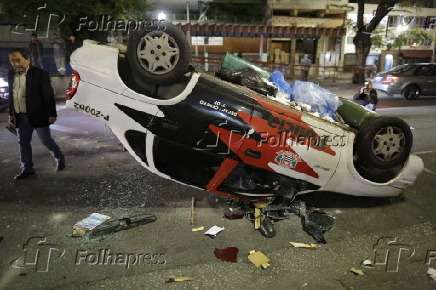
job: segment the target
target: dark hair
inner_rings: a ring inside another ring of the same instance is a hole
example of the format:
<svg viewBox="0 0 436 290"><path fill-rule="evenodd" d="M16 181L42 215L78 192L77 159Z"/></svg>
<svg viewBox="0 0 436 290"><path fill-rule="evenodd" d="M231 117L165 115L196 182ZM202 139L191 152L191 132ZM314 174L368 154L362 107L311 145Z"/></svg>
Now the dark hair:
<svg viewBox="0 0 436 290"><path fill-rule="evenodd" d="M14 53L20 53L24 59L28 60L29 58L26 52L23 48L14 48L9 51L9 55L13 54Z"/></svg>
<svg viewBox="0 0 436 290"><path fill-rule="evenodd" d="M36 33L32 33L31 35L33 38L33 36L37 37Z"/></svg>

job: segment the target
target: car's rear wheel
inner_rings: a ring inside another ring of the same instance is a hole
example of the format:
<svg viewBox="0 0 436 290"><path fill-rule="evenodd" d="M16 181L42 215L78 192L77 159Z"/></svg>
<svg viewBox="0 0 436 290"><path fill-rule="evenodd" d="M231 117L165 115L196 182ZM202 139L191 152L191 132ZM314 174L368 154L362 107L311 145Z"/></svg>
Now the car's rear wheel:
<svg viewBox="0 0 436 290"><path fill-rule="evenodd" d="M129 39L128 44L127 53L129 64L135 77L157 85L165 84L169 84L176 81L188 71L188 67L191 61L191 57L190 46L184 33L171 23L166 22L164 23L165 30L158 30L148 31L141 29L133 32ZM162 28L160 26L155 28Z"/></svg>
<svg viewBox="0 0 436 290"><path fill-rule="evenodd" d="M403 97L408 100L412 100L416 99L420 96L421 92L420 88L416 85L412 84L410 85L408 85L405 89L404 87L403 93Z"/></svg>
<svg viewBox="0 0 436 290"><path fill-rule="evenodd" d="M413 141L413 137L409 126L401 119L394 117L376 117L367 120L362 125L357 136L356 145L358 156L358 162L367 167L378 169L383 169L392 168L403 163L409 156Z"/></svg>

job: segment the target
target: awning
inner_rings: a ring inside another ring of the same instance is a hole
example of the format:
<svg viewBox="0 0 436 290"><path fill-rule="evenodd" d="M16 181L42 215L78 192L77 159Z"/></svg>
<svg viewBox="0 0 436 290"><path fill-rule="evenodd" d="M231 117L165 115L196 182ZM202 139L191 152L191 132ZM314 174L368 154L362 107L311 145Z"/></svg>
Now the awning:
<svg viewBox="0 0 436 290"><path fill-rule="evenodd" d="M403 57L404 58L432 58L432 50L401 50L400 54L401 53Z"/></svg>

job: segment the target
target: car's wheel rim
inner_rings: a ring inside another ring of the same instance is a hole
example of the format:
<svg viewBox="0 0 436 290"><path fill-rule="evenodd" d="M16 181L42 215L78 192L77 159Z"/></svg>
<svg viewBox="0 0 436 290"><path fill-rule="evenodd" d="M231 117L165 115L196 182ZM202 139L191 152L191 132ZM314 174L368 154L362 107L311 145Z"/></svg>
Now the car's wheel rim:
<svg viewBox="0 0 436 290"><path fill-rule="evenodd" d="M180 54L179 52L179 48L175 40L168 34L164 32L152 32L142 37L137 47L137 57L142 67L147 71L153 74L159 75L167 73L173 70L178 63Z"/></svg>
<svg viewBox="0 0 436 290"><path fill-rule="evenodd" d="M383 128L378 131L373 140L372 145L372 151L374 155L378 160L383 161L392 161L400 155L404 149L406 141L404 132L400 128L393 126L389 126Z"/></svg>
<svg viewBox="0 0 436 290"><path fill-rule="evenodd" d="M408 99L416 99L419 93L417 88L413 86L411 87L409 87L407 93Z"/></svg>

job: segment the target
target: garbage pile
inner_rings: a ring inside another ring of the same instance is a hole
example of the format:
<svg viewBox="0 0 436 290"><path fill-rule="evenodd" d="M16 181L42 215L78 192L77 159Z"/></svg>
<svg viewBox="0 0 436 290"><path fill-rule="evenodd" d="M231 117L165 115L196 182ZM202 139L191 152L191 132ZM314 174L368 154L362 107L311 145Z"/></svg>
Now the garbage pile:
<svg viewBox="0 0 436 290"><path fill-rule="evenodd" d="M291 106L298 110L304 110L316 116L332 122L337 122L336 110L342 103L337 95L311 82L297 81L289 83L286 81L282 72L278 71L270 73L255 65L247 61L228 53L224 61L221 69L215 75L224 80L237 84L245 86L255 91L283 104Z"/></svg>

